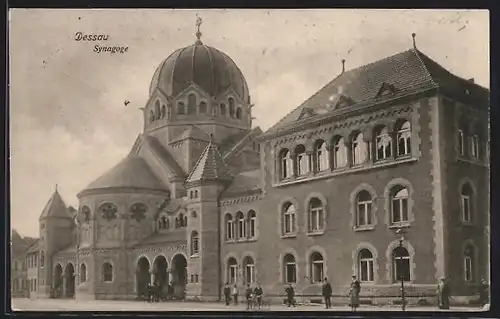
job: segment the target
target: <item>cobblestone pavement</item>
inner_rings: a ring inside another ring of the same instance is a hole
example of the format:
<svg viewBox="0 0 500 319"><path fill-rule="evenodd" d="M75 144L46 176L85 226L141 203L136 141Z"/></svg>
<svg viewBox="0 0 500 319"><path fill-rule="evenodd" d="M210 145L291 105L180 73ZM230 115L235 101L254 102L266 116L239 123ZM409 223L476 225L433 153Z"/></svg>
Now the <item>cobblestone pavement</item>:
<svg viewBox="0 0 500 319"><path fill-rule="evenodd" d="M87 301L67 300L45 299L24 299L20 298L12 300L12 309L15 311L97 311L239 311L246 310L244 304L226 306L222 303L182 302L173 302L151 303L136 301L99 301L93 300ZM264 311L349 311L350 308L340 306L327 310L321 305L305 305L289 308L283 305L273 305L269 308L261 310ZM362 306L358 311L399 311L401 308L393 306L389 307ZM482 310L477 307L457 307L450 309L450 311L471 312L477 312ZM431 312L440 311L434 307L408 307L406 311L427 311Z"/></svg>

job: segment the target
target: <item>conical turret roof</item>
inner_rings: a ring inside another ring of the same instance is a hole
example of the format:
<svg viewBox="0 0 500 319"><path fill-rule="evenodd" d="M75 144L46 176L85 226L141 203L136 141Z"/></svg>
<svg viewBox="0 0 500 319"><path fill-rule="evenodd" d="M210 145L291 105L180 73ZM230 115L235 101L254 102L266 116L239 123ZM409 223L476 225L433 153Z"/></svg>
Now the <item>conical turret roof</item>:
<svg viewBox="0 0 500 319"><path fill-rule="evenodd" d="M186 180L186 184L196 183L210 181L219 181L226 182L232 180L232 175L229 168L222 157L217 147L213 142L211 138L209 143L200 156L200 157Z"/></svg>
<svg viewBox="0 0 500 319"><path fill-rule="evenodd" d="M41 220L49 217L60 218L66 218L70 219L73 218L69 215L67 207L61 196L56 188L54 192L47 203L40 216L39 220Z"/></svg>

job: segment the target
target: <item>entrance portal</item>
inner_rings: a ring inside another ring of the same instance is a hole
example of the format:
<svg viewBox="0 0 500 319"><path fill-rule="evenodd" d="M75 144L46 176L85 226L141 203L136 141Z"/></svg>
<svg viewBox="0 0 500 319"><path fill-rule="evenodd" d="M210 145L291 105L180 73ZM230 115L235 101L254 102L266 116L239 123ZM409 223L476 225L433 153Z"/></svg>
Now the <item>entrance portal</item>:
<svg viewBox="0 0 500 319"><path fill-rule="evenodd" d="M145 257L141 257L138 262L136 270L136 289L138 298L148 298L148 283L150 283L150 265L149 260Z"/></svg>
<svg viewBox="0 0 500 319"><path fill-rule="evenodd" d="M168 265L167 261L165 257L160 255L155 258L153 265L154 278L155 283L159 289L160 297L163 299L167 296L169 279L168 272Z"/></svg>
<svg viewBox="0 0 500 319"><path fill-rule="evenodd" d="M65 297L69 298L73 298L74 297L75 289L75 272L74 267L72 263L68 263L65 269L65 279L66 283L65 284Z"/></svg>
<svg viewBox="0 0 500 319"><path fill-rule="evenodd" d="M62 298L63 294L62 295L63 287L63 270L61 265L57 264L54 270L53 285L51 295L55 298Z"/></svg>
<svg viewBox="0 0 500 319"><path fill-rule="evenodd" d="M187 283L187 259L181 254L177 254L172 260L172 279L175 297L182 299L185 297L185 287Z"/></svg>

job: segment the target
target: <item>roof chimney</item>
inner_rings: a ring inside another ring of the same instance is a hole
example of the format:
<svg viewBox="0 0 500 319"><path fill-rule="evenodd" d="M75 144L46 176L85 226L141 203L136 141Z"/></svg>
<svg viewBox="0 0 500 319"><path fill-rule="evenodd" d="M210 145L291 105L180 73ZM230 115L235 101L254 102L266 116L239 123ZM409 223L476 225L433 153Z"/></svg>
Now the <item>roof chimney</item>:
<svg viewBox="0 0 500 319"><path fill-rule="evenodd" d="M345 59L343 59L341 60L342 64L342 72L340 73L344 73L345 71Z"/></svg>
<svg viewBox="0 0 500 319"><path fill-rule="evenodd" d="M471 78L467 80L470 82L473 83L475 83L475 82L474 78Z"/></svg>
<svg viewBox="0 0 500 319"><path fill-rule="evenodd" d="M416 33L412 33L413 43L413 48L416 49L416 43L415 39L416 37Z"/></svg>

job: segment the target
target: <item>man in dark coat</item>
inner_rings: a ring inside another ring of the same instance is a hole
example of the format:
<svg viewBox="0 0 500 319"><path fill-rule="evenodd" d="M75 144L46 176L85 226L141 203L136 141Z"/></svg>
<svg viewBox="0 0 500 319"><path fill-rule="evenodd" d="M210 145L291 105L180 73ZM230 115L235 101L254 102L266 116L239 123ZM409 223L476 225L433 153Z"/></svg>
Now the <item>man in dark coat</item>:
<svg viewBox="0 0 500 319"><path fill-rule="evenodd" d="M449 309L450 307L449 298L450 300L450 289L448 284L445 279L443 277L438 285L438 292L439 308L442 309Z"/></svg>
<svg viewBox="0 0 500 319"><path fill-rule="evenodd" d="M262 301L263 291L260 285L261 284L257 284L257 286L254 290L254 294L255 294L259 310L261 307Z"/></svg>
<svg viewBox="0 0 500 319"><path fill-rule="evenodd" d="M292 306L292 304L295 308L294 294L294 290L291 284L285 289L285 292L287 296L287 303L288 307Z"/></svg>
<svg viewBox="0 0 500 319"><path fill-rule="evenodd" d="M250 284L247 284L247 289L246 287L245 295L247 303L247 310L252 308L253 298L253 291L250 286Z"/></svg>
<svg viewBox="0 0 500 319"><path fill-rule="evenodd" d="M483 307L488 304L489 304L489 286L485 279L483 278L482 277L479 289L480 302L482 307Z"/></svg>
<svg viewBox="0 0 500 319"><path fill-rule="evenodd" d="M230 304L230 300L231 290L229 284L230 283L226 283L223 291L226 305L228 305Z"/></svg>
<svg viewBox="0 0 500 319"><path fill-rule="evenodd" d="M331 300L332 288L330 283L329 283L327 278L325 276L324 281L324 283L322 289L322 294L324 298L325 302L325 305L326 309L330 309L331 307Z"/></svg>

